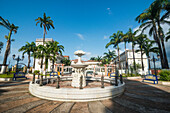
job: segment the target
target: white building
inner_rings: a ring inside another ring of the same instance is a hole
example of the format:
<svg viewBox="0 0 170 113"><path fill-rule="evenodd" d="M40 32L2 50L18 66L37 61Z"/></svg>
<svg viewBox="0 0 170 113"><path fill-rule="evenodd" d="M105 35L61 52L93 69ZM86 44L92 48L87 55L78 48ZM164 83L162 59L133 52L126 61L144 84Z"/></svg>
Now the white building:
<svg viewBox="0 0 170 113"><path fill-rule="evenodd" d="M118 71L121 73L125 73L126 67L126 56L124 51L121 55L120 53L120 58L121 70ZM126 50L127 56L127 60L129 72L130 72L130 66L133 66L133 54L132 50ZM143 57L144 70L143 74L147 74L148 72L148 60L146 55L144 52ZM140 64L142 67L141 58L141 52L135 52L135 60L136 64ZM142 69L139 69L137 70L139 74L142 74ZM117 58L116 56L117 66L119 68L118 56Z"/></svg>
<svg viewBox="0 0 170 113"><path fill-rule="evenodd" d="M38 57L35 61L35 70L39 70L42 71L40 65L41 67L41 59L38 59ZM56 56L57 61L55 61L55 64L61 64L61 61L64 57L56 53L57 54L57 58ZM48 69L45 71L49 71L47 72L52 71L52 61L48 60ZM44 44L43 43L43 39L36 39L36 46ZM47 38L46 37L45 42L49 42L48 41L54 42L55 41L51 38ZM45 67L44 62L45 58L44 57L43 64L43 71ZM56 67L55 66L57 65L54 65L54 70Z"/></svg>

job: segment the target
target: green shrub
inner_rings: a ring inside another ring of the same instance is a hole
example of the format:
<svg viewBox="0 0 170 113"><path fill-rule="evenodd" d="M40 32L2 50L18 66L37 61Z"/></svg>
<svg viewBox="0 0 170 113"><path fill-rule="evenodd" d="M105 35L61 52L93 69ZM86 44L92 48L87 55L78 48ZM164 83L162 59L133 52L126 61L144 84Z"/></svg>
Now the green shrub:
<svg viewBox="0 0 170 113"><path fill-rule="evenodd" d="M170 81L170 70L161 70L161 72L159 72L160 78L160 80L166 81Z"/></svg>
<svg viewBox="0 0 170 113"><path fill-rule="evenodd" d="M40 71L39 70L35 70L34 73L36 76Z"/></svg>
<svg viewBox="0 0 170 113"><path fill-rule="evenodd" d="M131 74L127 74L127 77L131 77L142 76L139 74L133 74L129 73Z"/></svg>
<svg viewBox="0 0 170 113"><path fill-rule="evenodd" d="M13 74L17 72L16 71L12 71L9 73Z"/></svg>

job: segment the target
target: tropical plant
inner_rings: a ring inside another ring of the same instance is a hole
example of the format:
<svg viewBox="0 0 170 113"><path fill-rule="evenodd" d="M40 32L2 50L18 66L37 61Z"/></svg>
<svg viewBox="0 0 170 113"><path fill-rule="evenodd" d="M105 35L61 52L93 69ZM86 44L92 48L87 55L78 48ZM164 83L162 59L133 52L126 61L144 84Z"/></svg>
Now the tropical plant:
<svg viewBox="0 0 170 113"><path fill-rule="evenodd" d="M108 53L106 52L103 54L105 55L104 58L106 58L110 61L112 61L116 56L116 54L114 50L112 51L108 49Z"/></svg>
<svg viewBox="0 0 170 113"><path fill-rule="evenodd" d="M110 63L110 59L106 58L108 57L103 57L101 61L102 65L109 64Z"/></svg>
<svg viewBox="0 0 170 113"><path fill-rule="evenodd" d="M11 39L11 36L14 31L14 35L16 32L17 34L18 26L16 26L13 24L11 24L8 20L4 20L0 15L0 25L8 29L9 31L8 37L6 34L5 37L7 39L7 43L5 52L4 56L3 65L1 71L2 69L1 73L4 73L5 72L5 68L7 60L8 57L10 53L11 41L14 41L14 39Z"/></svg>
<svg viewBox="0 0 170 113"><path fill-rule="evenodd" d="M51 55L50 53L50 60L52 60L52 72L54 69L54 64L57 59L56 57L58 57L56 56L60 54L61 56L63 51L64 53L64 46L63 45L59 45L59 42L55 41L53 42L48 42L47 45L49 45L50 49L51 47L50 51ZM68 61L67 62L69 65Z"/></svg>
<svg viewBox="0 0 170 113"><path fill-rule="evenodd" d="M26 45L21 47L18 51L20 52L23 51L23 56L26 52L28 56L28 63L27 67L30 68L30 60L32 49L32 47L30 43L28 42L26 42Z"/></svg>
<svg viewBox="0 0 170 113"><path fill-rule="evenodd" d="M32 41L30 45L31 47L31 53L32 51L31 57L35 58L34 59L33 65L33 69L35 69L35 65L36 55L37 48L35 43L33 42Z"/></svg>
<svg viewBox="0 0 170 113"><path fill-rule="evenodd" d="M97 56L96 59L96 61L100 62L102 60L102 56Z"/></svg>
<svg viewBox="0 0 170 113"><path fill-rule="evenodd" d="M0 42L0 53L1 53L3 46L3 42Z"/></svg>
<svg viewBox="0 0 170 113"><path fill-rule="evenodd" d="M121 41L119 40L121 39L123 35L122 31L118 31L117 33L113 33L112 37L111 35L110 38L110 42L106 44L105 48L106 47L107 48L112 45L113 45L113 48L117 48L118 53L119 65L119 69L121 69L120 59L120 55L119 50L120 50L119 45Z"/></svg>
<svg viewBox="0 0 170 113"><path fill-rule="evenodd" d="M126 68L125 75L126 73L128 68L128 64L127 57L126 45L128 42L129 40L127 32L125 35L124 33L122 39L121 37L121 42L124 42L125 51L126 61Z"/></svg>
<svg viewBox="0 0 170 113"><path fill-rule="evenodd" d="M47 30L49 30L52 26L53 30L55 28L53 24L53 20L52 22L51 17L48 16L47 18L45 13L44 12L43 18L39 17L36 19L34 20L37 21L36 24L36 26L39 22L41 29L43 27L44 28L43 39L43 46L45 42L45 34L47 34ZM43 62L43 56L41 59L41 68L42 70Z"/></svg>
<svg viewBox="0 0 170 113"><path fill-rule="evenodd" d="M170 70L161 70L161 72L159 72L160 78L160 80L166 81L170 81Z"/></svg>
<svg viewBox="0 0 170 113"><path fill-rule="evenodd" d="M141 59L142 71L144 71L143 57L144 51L143 52L144 47L143 47L145 42L147 38L147 35L143 34L139 34L141 35L138 35L136 39L135 44L137 44L139 49L138 49L134 52L139 52L140 50L141 55Z"/></svg>
<svg viewBox="0 0 170 113"><path fill-rule="evenodd" d="M143 45L143 51L146 55L148 59L149 69L148 67L149 74L150 72L151 67L150 64L150 54L151 52L155 53L159 53L159 51L158 47L153 47L153 46L156 42L147 38L144 42Z"/></svg>
<svg viewBox="0 0 170 113"><path fill-rule="evenodd" d="M135 32L132 32L132 29L130 27L129 30L126 34L126 35L128 38L128 42L131 42L132 44L133 60L133 63L135 64L133 64L135 72L136 72L136 66L135 57L135 53L134 46L135 48L136 35L138 31L137 29Z"/></svg>
<svg viewBox="0 0 170 113"><path fill-rule="evenodd" d="M65 58L61 60L62 64L64 64L66 66L70 66L71 62L69 59Z"/></svg>
<svg viewBox="0 0 170 113"><path fill-rule="evenodd" d="M148 9L144 10L144 12L139 15L136 19L139 23L142 23L140 27L140 28L144 29L141 31L147 30L145 29L150 28L149 34L150 36L153 35L154 39L155 40L157 44L159 49L159 53L161 58L161 62L162 68L169 68L166 53L164 42L164 34L160 24L162 23L165 24L163 23L167 23L169 24L170 22L165 19L168 17L170 9L169 11L169 4L168 0L155 0L150 6ZM165 10L165 14L160 18L160 13L163 11L161 10Z"/></svg>
<svg viewBox="0 0 170 113"><path fill-rule="evenodd" d="M170 10L170 1L168 0L155 0L150 6L152 12L155 16L155 19L157 23L158 31L158 35L161 41L162 48L164 57L165 67L165 68L169 69L168 61L166 52L165 47L165 43L164 45L165 41L165 36L163 30L161 26L161 24L166 24L164 23L169 24L170 24L170 21L165 20L169 18ZM163 14L162 18L160 15L162 15Z"/></svg>
<svg viewBox="0 0 170 113"><path fill-rule="evenodd" d="M95 57L91 57L90 60L96 60L96 58Z"/></svg>

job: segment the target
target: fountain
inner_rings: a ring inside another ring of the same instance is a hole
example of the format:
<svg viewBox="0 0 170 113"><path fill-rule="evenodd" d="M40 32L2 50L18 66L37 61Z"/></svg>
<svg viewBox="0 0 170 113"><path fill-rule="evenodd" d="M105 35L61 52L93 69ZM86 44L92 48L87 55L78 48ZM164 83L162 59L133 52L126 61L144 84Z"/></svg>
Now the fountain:
<svg viewBox="0 0 170 113"><path fill-rule="evenodd" d="M74 68L75 72L73 73L72 74L72 78L73 76L72 81L72 87L80 87L80 77L82 76L83 77L82 86L83 87L87 86L86 85L85 71L85 67L89 66L88 65L84 63L81 62L81 56L86 55L84 54L86 53L81 50L77 50L79 51L75 51L74 54L78 56L78 62L77 63L73 63L70 65Z"/></svg>
<svg viewBox="0 0 170 113"><path fill-rule="evenodd" d="M78 61L77 63L73 63L72 61L71 65L74 69L74 74L73 72L71 76L66 76L65 74L64 76L58 75L61 77L56 78L54 77L42 79L44 77L41 77L41 80L39 79L33 79L33 83L32 80L29 85L29 91L31 94L40 98L51 100L61 101L80 102L86 102L91 101L102 100L112 98L122 94L123 93L125 88L125 83L121 80L123 79L118 80L118 76L115 77L115 79L107 77L108 76L94 77L86 77L85 74L85 68L89 65L82 62L81 61L81 56L85 55L85 52L81 51L83 50L79 50L74 52L74 54L78 56ZM81 82L80 84L80 80L82 80ZM80 89L78 88L76 87L80 87ZM59 82L60 80L60 84ZM55 83L56 81L56 85Z"/></svg>

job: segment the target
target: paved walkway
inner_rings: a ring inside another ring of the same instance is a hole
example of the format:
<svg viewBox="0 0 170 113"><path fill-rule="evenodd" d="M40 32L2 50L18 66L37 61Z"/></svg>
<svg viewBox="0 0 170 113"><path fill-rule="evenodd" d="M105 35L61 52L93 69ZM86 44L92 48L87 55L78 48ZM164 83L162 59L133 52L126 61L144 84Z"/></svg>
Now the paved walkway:
<svg viewBox="0 0 170 113"><path fill-rule="evenodd" d="M168 86L156 85L151 84L143 83L137 80L127 80L125 81L126 85L126 89L123 95L120 96L112 99L100 101L88 102L78 103L80 102L64 102L45 100L35 97L29 94L28 89L28 82L29 80L22 82L21 81L15 82L0 82L0 112L11 113L21 113L25 112L29 113L33 113L37 112L42 113L49 113L47 112L54 113L170 113L170 87Z"/></svg>

